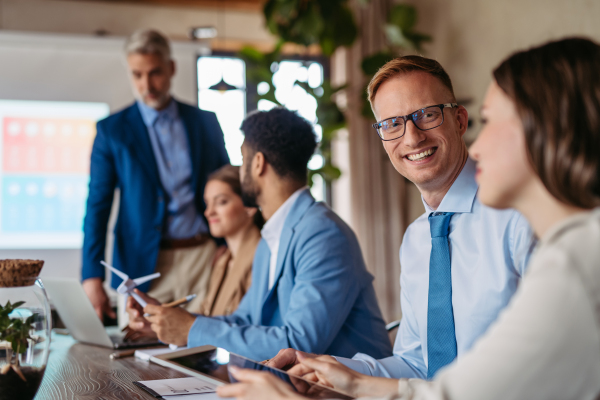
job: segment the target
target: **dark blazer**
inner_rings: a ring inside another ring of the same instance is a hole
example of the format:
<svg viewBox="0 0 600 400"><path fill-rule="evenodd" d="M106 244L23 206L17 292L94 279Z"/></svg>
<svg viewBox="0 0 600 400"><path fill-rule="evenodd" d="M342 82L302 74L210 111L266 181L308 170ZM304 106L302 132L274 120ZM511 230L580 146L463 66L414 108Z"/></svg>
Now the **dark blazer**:
<svg viewBox="0 0 600 400"><path fill-rule="evenodd" d="M97 133L92 150L91 159L89 192L86 215L84 221L84 238L82 258L82 280L97 277L104 278L104 268L100 263L104 258L108 220L113 201L114 190L119 187L120 193L118 217L114 231L115 240L113 258L113 265L134 279L154 272L167 211L168 199L160 179L148 132L136 103L97 123ZM229 162L222 131L214 113L201 110L192 106L177 102L179 113L185 127L189 144L192 167L192 181L197 211L202 215L205 209L203 198L204 187L209 174ZM116 288L121 283L121 279L112 279L112 286ZM148 282L138 288L146 292L150 286Z"/></svg>

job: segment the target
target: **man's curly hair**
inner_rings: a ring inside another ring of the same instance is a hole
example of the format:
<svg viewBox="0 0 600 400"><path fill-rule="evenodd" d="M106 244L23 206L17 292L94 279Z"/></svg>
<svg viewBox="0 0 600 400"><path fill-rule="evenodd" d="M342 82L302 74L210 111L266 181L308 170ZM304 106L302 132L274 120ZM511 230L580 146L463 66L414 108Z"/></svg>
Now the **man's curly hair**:
<svg viewBox="0 0 600 400"><path fill-rule="evenodd" d="M251 157L257 152L263 153L267 162L271 165L276 173L283 178L289 178L302 182L306 182L307 176L307 165L317 146L316 136L312 124L295 112L282 107L278 107L267 111L257 111L249 114L242 124L241 129L245 136L245 144L252 152Z"/></svg>

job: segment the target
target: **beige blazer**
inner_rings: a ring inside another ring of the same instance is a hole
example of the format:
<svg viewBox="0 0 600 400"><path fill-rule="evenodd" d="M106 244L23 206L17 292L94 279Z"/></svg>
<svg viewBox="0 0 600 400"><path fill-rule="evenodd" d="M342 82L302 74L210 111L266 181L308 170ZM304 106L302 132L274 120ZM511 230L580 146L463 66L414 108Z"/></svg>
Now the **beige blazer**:
<svg viewBox="0 0 600 400"><path fill-rule="evenodd" d="M224 247L217 252L213 265L207 294L201 306L200 313L207 316L228 315L234 312L250 286L252 273L252 264L255 251L261 238L260 231L254 226L246 233L236 257L232 258L231 252Z"/></svg>

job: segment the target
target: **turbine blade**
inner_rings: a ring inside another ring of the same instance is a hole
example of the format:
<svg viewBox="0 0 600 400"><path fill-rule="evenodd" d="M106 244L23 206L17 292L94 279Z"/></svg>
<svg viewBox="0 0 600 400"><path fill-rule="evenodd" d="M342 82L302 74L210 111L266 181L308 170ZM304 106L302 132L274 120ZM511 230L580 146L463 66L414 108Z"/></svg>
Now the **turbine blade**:
<svg viewBox="0 0 600 400"><path fill-rule="evenodd" d="M142 307L142 308L146 307L147 303L147 302L142 299L138 294L132 291L131 291L129 292L128 292Z"/></svg>
<svg viewBox="0 0 600 400"><path fill-rule="evenodd" d="M160 277L161 274L159 273L155 273L150 275L134 279L133 280L133 281L136 287L146 282L157 278Z"/></svg>
<svg viewBox="0 0 600 400"><path fill-rule="evenodd" d="M125 281L129 279L128 275L127 275L121 271L118 270L114 267L110 265L104 261L101 261L101 264L108 268L115 274Z"/></svg>

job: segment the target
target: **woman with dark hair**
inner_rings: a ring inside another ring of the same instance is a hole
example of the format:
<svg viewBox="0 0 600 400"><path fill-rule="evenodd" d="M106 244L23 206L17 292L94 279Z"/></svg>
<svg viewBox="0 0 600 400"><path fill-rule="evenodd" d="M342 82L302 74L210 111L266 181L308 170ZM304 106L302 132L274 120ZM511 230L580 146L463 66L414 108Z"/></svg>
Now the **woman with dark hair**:
<svg viewBox="0 0 600 400"><path fill-rule="evenodd" d="M469 152L477 164L478 196L482 203L497 208L515 208L527 218L539 240L527 273L510 304L469 353L439 371L431 382L419 380L395 380L362 375L325 356L314 358L298 353L301 362L290 371L355 396L384 396L388 399L467 399L471 400L544 399L598 399L600 394L600 207L600 46L590 40L574 38L553 42L512 55L496 68L482 108L485 126ZM232 369L232 373L241 383L219 388L219 395L248 399L253 398L291 399L300 397L280 380L253 371Z"/></svg>
<svg viewBox="0 0 600 400"><path fill-rule="evenodd" d="M204 192L204 198L206 205L205 217L207 218L211 236L218 238L223 238L227 245L218 249L212 264L212 270L207 293L199 309L193 311L207 316L228 315L234 312L251 284L252 264L255 251L261 238L260 230L264 223L261 212L256 208L245 207L242 200L239 166L225 165L209 176ZM142 308L132 299L128 299L127 310L130 318L128 339L136 339L140 337L157 336L150 328L149 322L144 318ZM149 303L158 304L154 299L147 298Z"/></svg>

